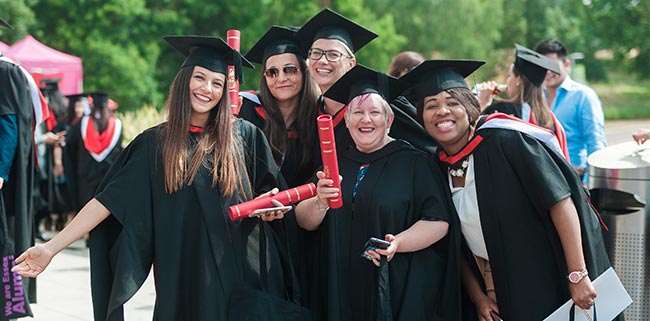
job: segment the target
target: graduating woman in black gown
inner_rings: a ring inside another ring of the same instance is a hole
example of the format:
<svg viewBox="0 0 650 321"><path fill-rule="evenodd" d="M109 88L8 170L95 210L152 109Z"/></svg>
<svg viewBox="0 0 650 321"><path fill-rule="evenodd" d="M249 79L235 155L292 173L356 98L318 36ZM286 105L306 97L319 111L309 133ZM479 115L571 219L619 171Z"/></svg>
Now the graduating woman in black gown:
<svg viewBox="0 0 650 321"><path fill-rule="evenodd" d="M589 309L593 305L596 292L591 282L610 266L603 243L599 218L590 205L576 173L563 157L553 134L504 114L499 113L479 118L479 102L468 88L464 78L482 65L483 61L427 60L400 79L412 83L419 116L429 134L439 142L442 148L438 155L439 163L451 189L453 201L459 217L466 250L462 264L463 285L474 308L464 308L464 320L499 320L492 315L497 312L503 320L542 320L571 298L579 308Z"/></svg>
<svg viewBox="0 0 650 321"><path fill-rule="evenodd" d="M227 207L269 190L277 184L278 172L262 132L244 120L233 120L224 90L227 86L227 65L234 64L237 76L241 76L241 62L251 65L219 38L195 36L173 36L164 38L187 57L171 86L167 103L168 121L143 132L124 150L93 198L64 230L49 242L29 249L18 258L14 270L25 276L33 277L42 272L54 255L85 233L91 230L91 275L95 320L122 320L122 306L141 286L153 265L157 296L154 311L154 320L285 320L291 316L282 310L293 286L291 272L281 254L282 248L269 224L254 218L232 223L228 218Z"/></svg>
<svg viewBox="0 0 650 321"><path fill-rule="evenodd" d="M400 94L400 81L357 64L324 94L330 98L348 105L345 116L345 122L355 145L338 157L340 172L343 178L341 190L331 187L332 180L326 179L323 172L318 172L318 196L303 201L296 208L299 225L306 229L319 231L316 248L317 262L311 278L313 289L310 305L315 320L401 320L405 321L432 320L460 320L459 240L460 235L443 179L425 153L418 150L405 141L393 139L387 135L395 116L387 101ZM372 236L392 243L386 250L364 251L364 244ZM343 207L330 210L327 206L327 198L338 197L339 192L343 199ZM362 253L370 257L371 261L363 258Z"/></svg>
<svg viewBox="0 0 650 321"><path fill-rule="evenodd" d="M317 115L319 90L309 73L305 59L305 54L301 51L293 38L295 31L288 27L272 26L245 55L248 60L263 65L259 85L260 89L259 93L246 92L238 116L249 121L262 129L270 144L274 158L289 187L305 184L313 175L320 162L320 156L313 147L317 144L317 135L315 119Z"/></svg>

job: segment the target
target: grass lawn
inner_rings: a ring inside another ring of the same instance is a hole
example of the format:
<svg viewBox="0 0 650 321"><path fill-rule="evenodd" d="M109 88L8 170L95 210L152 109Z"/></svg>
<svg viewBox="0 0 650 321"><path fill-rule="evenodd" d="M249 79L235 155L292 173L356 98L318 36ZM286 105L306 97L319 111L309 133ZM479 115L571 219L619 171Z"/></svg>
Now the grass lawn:
<svg viewBox="0 0 650 321"><path fill-rule="evenodd" d="M650 119L650 80L636 81L632 82L632 77L621 75L613 75L607 83L591 83L590 85L598 94L603 104L604 115L606 120L631 119Z"/></svg>

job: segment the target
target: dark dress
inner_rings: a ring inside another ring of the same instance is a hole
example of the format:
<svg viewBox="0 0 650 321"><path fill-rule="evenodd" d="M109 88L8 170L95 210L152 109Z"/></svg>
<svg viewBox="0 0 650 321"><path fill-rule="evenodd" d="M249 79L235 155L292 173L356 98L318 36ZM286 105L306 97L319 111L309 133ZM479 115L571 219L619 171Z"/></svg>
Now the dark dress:
<svg viewBox="0 0 650 321"><path fill-rule="evenodd" d="M482 139L472 151L472 144L468 144L456 156L458 160L469 154L474 156L476 190L481 224L492 270L500 316L505 320L542 320L570 299L568 273L562 246L549 212L550 208L560 200L571 197L577 209L580 222L584 254L589 277L593 280L610 266L603 243L601 226L598 215L592 210L580 181L573 169L559 153L527 134L519 131L494 128L481 130L482 119L476 132ZM466 320L476 320L475 308L464 308ZM468 255L468 262L475 267L474 261ZM476 272L477 279L482 283L482 277ZM445 164L442 169L447 172Z"/></svg>
<svg viewBox="0 0 650 321"><path fill-rule="evenodd" d="M122 306L141 286L153 265L157 296L154 312L154 320L236 320L242 312L228 307L237 304L241 298L254 292L253 301L260 301L287 298L294 286L291 271L275 231L268 224L257 219L247 219L237 222L230 222L227 213L228 206L241 202L240 196L225 197L212 183L212 179L205 166L199 170L193 184L171 194L165 193L164 172L158 141L165 124L144 131L125 149L100 186L96 199L113 214L91 232L91 272L95 320L122 320ZM263 134L250 123L238 120L233 125L241 130L250 181L255 192L266 191L277 185L277 172ZM252 318L247 320L283 320L273 313L276 305L269 305L261 309L259 305L239 304L250 311L243 311Z"/></svg>
<svg viewBox="0 0 650 321"><path fill-rule="evenodd" d="M67 167L73 169L73 173L67 177L69 183L68 186L70 188L73 198L73 210L78 211L89 201L93 198L102 180L116 160L122 150L122 143L123 137L121 131L115 134L119 135L118 142L110 151L106 157L100 161L96 160L85 147L82 132L83 119L76 124L72 126L71 131L66 139L65 158L69 161ZM83 116L91 122L90 116Z"/></svg>
<svg viewBox="0 0 650 321"><path fill-rule="evenodd" d="M315 170L320 166L320 153L312 152L312 159L307 161L306 164L301 164L301 159L302 154L300 148L302 148L300 142L301 138L299 132L291 130L288 132L287 143L285 147L285 151L274 153L274 158L279 167L283 177L289 187L293 187L305 184L309 181L314 174ZM243 99L242 105L239 112L238 117L246 120L263 130L265 129L267 116L265 111L258 102L254 102L248 99ZM316 136L316 125L312 127Z"/></svg>
<svg viewBox="0 0 650 321"><path fill-rule="evenodd" d="M33 108L28 81L18 65L5 61L0 61L0 116L7 117L13 117L17 126L15 133L17 141L15 150L5 155L3 150L4 146L0 146L0 156L9 158L8 163L10 164L8 180L4 184L0 191L3 195L7 215L13 219L13 238L15 253L22 253L34 244L33 201L32 196L34 185L34 176L35 166L34 161L33 114ZM36 298L35 280L30 278L23 278L23 285L29 289L30 302L35 302Z"/></svg>
<svg viewBox="0 0 650 321"><path fill-rule="evenodd" d="M378 269L372 262L360 257L365 242L371 237L384 238L386 233L397 235L422 219L444 220L450 223L449 234L428 248L413 253L397 253L388 265L390 304L392 311L392 320L460 320L459 274L459 235L451 203L442 178L426 155L403 141L395 140L378 151L368 154L362 153L353 148L339 158L340 173L344 178L342 182L343 208L329 210L319 228L318 255L312 278L315 291L310 304L315 320L376 320L381 319L376 313L381 302L378 295ZM369 164L365 175L358 185L356 194L353 198L357 174L362 164Z"/></svg>

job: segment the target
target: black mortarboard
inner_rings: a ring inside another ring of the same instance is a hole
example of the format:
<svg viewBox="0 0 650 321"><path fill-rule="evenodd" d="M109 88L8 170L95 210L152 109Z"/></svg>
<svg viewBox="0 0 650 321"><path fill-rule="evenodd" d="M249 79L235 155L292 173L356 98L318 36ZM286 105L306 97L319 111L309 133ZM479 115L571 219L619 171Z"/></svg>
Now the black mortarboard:
<svg viewBox="0 0 650 321"><path fill-rule="evenodd" d="M515 43L516 51L516 58L514 63L515 67L533 83L537 86L541 86L543 83L548 70L549 70L557 74L561 73L558 62L548 58L536 52Z"/></svg>
<svg viewBox="0 0 650 321"><path fill-rule="evenodd" d="M192 66L200 66L215 72L222 73L228 76L228 65L235 65L235 78L243 83L242 70L242 65L253 68L253 65L225 42L221 38L208 36L164 36L163 38L174 48L186 57L181 67Z"/></svg>
<svg viewBox="0 0 650 321"><path fill-rule="evenodd" d="M324 96L347 105L354 97L364 94L371 93L376 93L382 96L385 100L390 102L406 89L408 84L384 73L373 70L362 65L358 64L348 71L325 92Z"/></svg>
<svg viewBox="0 0 650 321"><path fill-rule="evenodd" d="M92 104L93 106L97 106L105 104L108 104L109 96L107 93L98 91L99 92L92 92L85 95L89 95L92 99Z"/></svg>
<svg viewBox="0 0 650 321"><path fill-rule="evenodd" d="M66 97L68 100L69 104L73 104L87 97L88 94L81 93L79 94L66 95Z"/></svg>
<svg viewBox="0 0 650 321"><path fill-rule="evenodd" d="M306 53L314 41L321 38L338 40L342 42L354 53L378 36L377 34L339 14L329 9L324 9L313 17L300 28L296 34L296 40L297 38Z"/></svg>
<svg viewBox="0 0 650 321"><path fill-rule="evenodd" d="M297 55L304 60L305 56L304 52L299 47L294 38L297 28L293 27L272 26L253 46L244 57L248 60L257 63L262 64L271 56L286 53L292 53Z"/></svg>
<svg viewBox="0 0 650 321"><path fill-rule="evenodd" d="M473 60L428 60L423 62L399 79L411 83L413 90L413 99L419 100L427 96L435 95L442 91L460 87L469 88L464 79L485 63L485 61Z"/></svg>
<svg viewBox="0 0 650 321"><path fill-rule="evenodd" d="M4 20L5 19L0 18L0 26L4 26L5 27L13 30L13 28L9 23Z"/></svg>
<svg viewBox="0 0 650 321"><path fill-rule="evenodd" d="M49 92L57 91L59 90L59 86L60 78L51 78L49 79L44 79L40 80L39 88L43 91L51 91Z"/></svg>

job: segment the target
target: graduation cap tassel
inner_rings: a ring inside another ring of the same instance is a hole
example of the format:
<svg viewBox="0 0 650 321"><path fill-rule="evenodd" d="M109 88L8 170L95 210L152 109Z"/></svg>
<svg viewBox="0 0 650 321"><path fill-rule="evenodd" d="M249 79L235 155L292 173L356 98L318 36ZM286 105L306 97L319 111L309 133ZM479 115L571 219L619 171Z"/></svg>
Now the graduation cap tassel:
<svg viewBox="0 0 650 321"><path fill-rule="evenodd" d="M244 83L242 68L242 59L239 53L233 53L233 64L235 67L235 78L240 81L238 82L241 83L239 84Z"/></svg>

